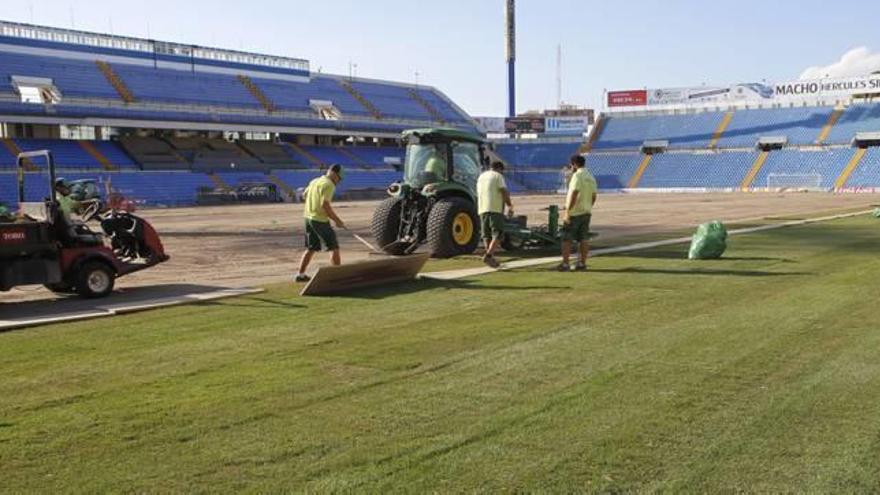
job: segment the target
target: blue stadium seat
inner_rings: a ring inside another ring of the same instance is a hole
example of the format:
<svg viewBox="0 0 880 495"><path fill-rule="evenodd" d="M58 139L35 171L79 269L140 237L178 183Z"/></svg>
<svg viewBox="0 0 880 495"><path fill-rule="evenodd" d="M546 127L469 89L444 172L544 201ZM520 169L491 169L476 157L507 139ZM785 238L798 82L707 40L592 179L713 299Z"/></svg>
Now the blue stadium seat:
<svg viewBox="0 0 880 495"><path fill-rule="evenodd" d="M594 176L600 189L621 189L626 187L629 181L635 173L642 158L640 153L628 152L630 153L617 153L613 154L597 153L590 153L586 155L586 164L587 168Z"/></svg>
<svg viewBox="0 0 880 495"><path fill-rule="evenodd" d="M215 187L206 174L187 172L130 172L124 171L116 172L96 171L94 172L67 172L62 175L69 180L92 179L111 184L113 190L122 194L127 198L139 204L151 206L187 206L195 204L199 187ZM45 173L28 173L26 177L26 199L30 201L40 200L48 196L48 180ZM0 173L0 200L11 205L17 205L16 175L12 173Z"/></svg>
<svg viewBox="0 0 880 495"><path fill-rule="evenodd" d="M34 151L46 149L51 151L58 169L103 169L102 165L80 145L78 141L74 140L46 139L16 139L15 142L22 151Z"/></svg>
<svg viewBox="0 0 880 495"><path fill-rule="evenodd" d="M828 189L833 188L835 182L851 159L856 151L853 147L843 149L819 150L800 150L788 149L770 152L764 165L753 181L753 187L766 187L772 183L767 180L771 174L786 176L799 176L804 178L793 182L798 183L802 182L810 176L818 177L820 187ZM785 181L777 180L776 184L785 184Z"/></svg>
<svg viewBox="0 0 880 495"><path fill-rule="evenodd" d="M379 171L367 170L350 170L345 173L345 178L337 187L337 193L359 190L384 190L392 183L401 180L401 172L386 170ZM288 170L275 170L271 172L292 188L295 189L307 186L310 181L322 174L318 171Z"/></svg>
<svg viewBox="0 0 880 495"><path fill-rule="evenodd" d="M235 76L229 75L190 72L166 69L160 69L123 64L114 64L113 69L121 78L139 101L148 101L249 107L253 109L262 108L259 103L238 80Z"/></svg>
<svg viewBox="0 0 880 495"><path fill-rule="evenodd" d="M593 146L593 150L638 150L646 140L668 140L671 148L704 148L708 146L715 131L723 118L723 113L717 112L704 112L704 113L681 115L659 115L632 117L622 117L614 116L606 117L604 126L598 139Z"/></svg>
<svg viewBox="0 0 880 495"><path fill-rule="evenodd" d="M876 188L880 189L880 148L874 147L868 149L859 166L853 172L850 176L845 186L855 188Z"/></svg>
<svg viewBox="0 0 880 495"><path fill-rule="evenodd" d="M654 155L639 184L639 188L693 188L726 189L739 187L758 156L758 152L733 152L723 151L707 153L663 153Z"/></svg>
<svg viewBox="0 0 880 495"><path fill-rule="evenodd" d="M337 128L357 130L389 130L396 132L414 125L394 124L375 120L367 108L342 86L339 77L315 75L307 82L298 82L252 77L253 82L279 110L302 112L301 117L279 116L265 113L260 103L234 75L193 72L116 62L112 63L113 71L131 91L137 103L168 103L194 106L185 111L114 106L109 106L97 101L93 106L83 102L73 105L65 102L65 97L86 97L121 102L120 96L93 61L43 56L22 55L0 51L0 93L12 94L11 75L51 78L60 91L63 99L54 108L53 114L75 117L143 118L166 121L247 123ZM431 124L436 119L410 95L410 87L393 83L354 81L352 85L388 119L419 121L423 125ZM457 110L433 90L418 89L420 96L430 103L448 123L470 130L475 130L468 117ZM325 121L310 107L309 100L329 100L343 113L340 121ZM24 104L14 101L1 101L0 110L22 115L45 114L46 110L42 105ZM350 117L362 120L345 122Z"/></svg>
<svg viewBox="0 0 880 495"><path fill-rule="evenodd" d="M858 132L880 132L880 104L856 104L846 109L841 117L832 129L827 140L828 143L849 144Z"/></svg>
<svg viewBox="0 0 880 495"><path fill-rule="evenodd" d="M830 107L821 108L811 107L804 108L790 108L741 110L734 112L732 120L716 146L723 148L753 148L760 137L773 136L787 136L789 145L805 145L815 143L822 129L827 123L833 111Z"/></svg>
<svg viewBox="0 0 880 495"><path fill-rule="evenodd" d="M558 169L565 166L569 163L571 155L577 152L581 143L537 143L497 144L495 148L498 154L513 168L543 168Z"/></svg>
<svg viewBox="0 0 880 495"><path fill-rule="evenodd" d="M96 97L119 99L118 94L98 69L95 62L29 55L21 55L0 51L0 91L13 91L11 83L11 75L51 78L63 95L71 96Z"/></svg>

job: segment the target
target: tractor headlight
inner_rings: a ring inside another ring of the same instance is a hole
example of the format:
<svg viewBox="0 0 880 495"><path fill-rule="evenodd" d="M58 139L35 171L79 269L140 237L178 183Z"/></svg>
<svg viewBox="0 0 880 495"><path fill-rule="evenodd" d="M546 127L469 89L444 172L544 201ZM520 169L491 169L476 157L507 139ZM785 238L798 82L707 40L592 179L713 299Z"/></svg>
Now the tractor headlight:
<svg viewBox="0 0 880 495"><path fill-rule="evenodd" d="M427 184L422 190L422 195L426 195L425 196L433 194L436 190L436 186L433 184Z"/></svg>

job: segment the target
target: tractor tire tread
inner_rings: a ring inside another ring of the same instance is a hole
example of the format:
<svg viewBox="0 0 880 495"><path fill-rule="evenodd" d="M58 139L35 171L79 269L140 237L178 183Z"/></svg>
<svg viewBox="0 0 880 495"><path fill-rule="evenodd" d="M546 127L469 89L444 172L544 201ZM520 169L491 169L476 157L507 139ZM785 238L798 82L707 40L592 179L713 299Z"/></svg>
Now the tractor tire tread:
<svg viewBox="0 0 880 495"><path fill-rule="evenodd" d="M449 258L460 255L470 254L474 252L479 242L479 218L476 213L474 203L458 197L452 197L439 200L433 207L429 214L427 224L427 243L431 256L435 258ZM464 246L457 245L451 237L451 225L455 216L462 211L469 213L473 222L474 230L471 240Z"/></svg>

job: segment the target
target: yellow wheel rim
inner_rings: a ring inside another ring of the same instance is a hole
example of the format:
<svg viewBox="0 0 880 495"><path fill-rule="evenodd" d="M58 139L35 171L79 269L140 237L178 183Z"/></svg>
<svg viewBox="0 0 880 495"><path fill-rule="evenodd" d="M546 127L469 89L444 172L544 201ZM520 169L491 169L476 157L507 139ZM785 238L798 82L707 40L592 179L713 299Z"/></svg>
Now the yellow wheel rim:
<svg viewBox="0 0 880 495"><path fill-rule="evenodd" d="M470 215L464 212L463 212L456 215L452 224L452 235L455 243L462 246L468 244L471 240L474 233L474 224Z"/></svg>

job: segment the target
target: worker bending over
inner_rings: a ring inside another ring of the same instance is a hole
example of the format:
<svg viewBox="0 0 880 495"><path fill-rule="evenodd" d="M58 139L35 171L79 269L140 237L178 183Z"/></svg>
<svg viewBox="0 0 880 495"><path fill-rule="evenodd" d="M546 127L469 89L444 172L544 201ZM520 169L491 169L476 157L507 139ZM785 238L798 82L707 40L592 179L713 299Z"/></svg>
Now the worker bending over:
<svg viewBox="0 0 880 495"><path fill-rule="evenodd" d="M504 233L504 205L508 208L508 215L513 216L513 208L506 182L503 176L504 165L500 160L492 163L491 168L480 175L477 182L478 204L478 211L480 216L482 237L485 244L486 250L482 261L492 268L498 268L499 264L494 255Z"/></svg>
<svg viewBox="0 0 880 495"><path fill-rule="evenodd" d="M338 240L335 232L330 224L331 219L338 228L344 228L345 224L336 214L331 205L335 192L336 187L341 181L344 175L341 165L335 164L330 166L325 175L312 180L303 193L305 226L305 244L306 250L301 259L298 273L295 278L295 282L307 282L311 278L305 273L314 254L324 249L331 252L331 263L338 266L341 262Z"/></svg>
<svg viewBox="0 0 880 495"><path fill-rule="evenodd" d="M585 158L580 155L573 155L570 160L570 166L573 172L569 182L566 204L566 210L563 217L562 236L562 263L558 266L558 270L566 272L570 270L569 260L573 241L578 243L579 258L574 271L585 271L589 250L589 231L591 219L592 208L597 198L597 184L595 179L585 167Z"/></svg>

